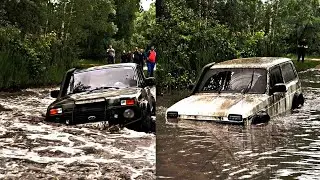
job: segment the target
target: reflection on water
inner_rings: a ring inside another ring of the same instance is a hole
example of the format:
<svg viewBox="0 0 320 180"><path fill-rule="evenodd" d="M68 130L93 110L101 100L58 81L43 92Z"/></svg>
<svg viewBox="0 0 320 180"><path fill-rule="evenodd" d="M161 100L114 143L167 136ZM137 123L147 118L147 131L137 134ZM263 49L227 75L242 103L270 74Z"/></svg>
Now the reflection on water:
<svg viewBox="0 0 320 180"><path fill-rule="evenodd" d="M203 122L185 121L179 124L169 125L165 125L164 113L167 107L177 101L179 97L175 96L162 98L162 105L158 99L157 136L157 175L158 179L249 179L290 179L294 178L303 179L315 179L319 177L320 171L320 94L320 72L316 70L310 70L299 74L302 81L304 93L306 100L304 107L295 111L291 114L273 119L268 124L262 125L245 127L236 125L231 125Z"/></svg>

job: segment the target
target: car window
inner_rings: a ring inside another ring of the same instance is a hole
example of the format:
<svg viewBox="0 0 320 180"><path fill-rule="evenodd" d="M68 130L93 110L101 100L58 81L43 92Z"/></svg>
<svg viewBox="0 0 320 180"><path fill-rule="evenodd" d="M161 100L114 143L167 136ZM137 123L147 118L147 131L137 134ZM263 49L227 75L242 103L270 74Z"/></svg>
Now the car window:
<svg viewBox="0 0 320 180"><path fill-rule="evenodd" d="M295 79L296 79L297 75L294 70L294 68L292 64L290 63L286 63L282 65L281 68L281 72L282 72L285 83L289 82Z"/></svg>
<svg viewBox="0 0 320 180"><path fill-rule="evenodd" d="M222 92L233 93L239 93L244 92L261 94L265 93L266 89L266 70L257 68L223 68L219 69L209 69L204 76L200 81L201 82L199 88L198 92L217 92L224 93Z"/></svg>
<svg viewBox="0 0 320 180"><path fill-rule="evenodd" d="M272 70L271 68L270 75L270 87L273 87L275 84L280 83L284 83L280 68L281 67L278 66L274 67Z"/></svg>
<svg viewBox="0 0 320 180"><path fill-rule="evenodd" d="M137 86L137 77L136 77L134 69L131 67L119 67L115 68L108 68L88 71L78 72L74 73L72 77L71 76L71 81L68 90L69 93L84 92L82 91L90 90L102 87L115 87L120 88L133 87Z"/></svg>

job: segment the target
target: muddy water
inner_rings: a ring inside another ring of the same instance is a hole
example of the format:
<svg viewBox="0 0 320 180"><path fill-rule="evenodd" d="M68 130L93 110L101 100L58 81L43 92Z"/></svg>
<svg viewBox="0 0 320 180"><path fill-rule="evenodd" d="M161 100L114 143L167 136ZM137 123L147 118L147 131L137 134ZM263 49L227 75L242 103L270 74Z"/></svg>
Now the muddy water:
<svg viewBox="0 0 320 180"><path fill-rule="evenodd" d="M181 94L174 96L158 98L157 135L157 179L195 179L199 180L206 179L319 179L320 175L320 72L316 70L310 70L305 72L301 72L299 76L302 80L304 93L306 100L305 106L285 116L274 118L267 124L263 125L246 127L234 125L226 125L203 122L193 122L187 121L177 125L165 125L164 114L167 107L182 98Z"/></svg>
<svg viewBox="0 0 320 180"><path fill-rule="evenodd" d="M46 108L54 99L49 97L49 89L29 89L22 93L8 94L4 93L0 94L0 179L36 179L40 178L69 179L155 179L155 135L142 133L126 129L115 133L111 133L101 129L98 123L92 124L72 126L66 126L54 124L44 123L42 115Z"/></svg>

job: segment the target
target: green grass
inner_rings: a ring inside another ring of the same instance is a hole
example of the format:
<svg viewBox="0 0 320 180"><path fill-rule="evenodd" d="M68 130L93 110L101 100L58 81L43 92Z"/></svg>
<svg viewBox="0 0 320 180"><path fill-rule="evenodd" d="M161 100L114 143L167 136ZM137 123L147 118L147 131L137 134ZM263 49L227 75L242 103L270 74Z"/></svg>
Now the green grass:
<svg viewBox="0 0 320 180"><path fill-rule="evenodd" d="M297 62L297 60L293 60L293 62L295 65L296 69L298 72L307 70L308 69L315 68L320 65L320 61L305 60L302 64L301 60L300 62Z"/></svg>
<svg viewBox="0 0 320 180"><path fill-rule="evenodd" d="M315 67L320 66L320 61L311 60L314 59L320 59L320 56L307 56L306 55L305 60L302 64L301 60L299 63L297 60L297 55L292 54L288 54L290 55L284 56L290 58L291 60L292 58L292 60L295 65L297 71L300 72L300 71L304 71L311 68L317 68Z"/></svg>

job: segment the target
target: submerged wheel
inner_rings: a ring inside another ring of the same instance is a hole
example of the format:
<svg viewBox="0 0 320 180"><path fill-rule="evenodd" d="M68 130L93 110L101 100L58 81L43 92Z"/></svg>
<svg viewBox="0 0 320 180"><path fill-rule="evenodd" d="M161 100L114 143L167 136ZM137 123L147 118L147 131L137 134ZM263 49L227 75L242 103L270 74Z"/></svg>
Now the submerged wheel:
<svg viewBox="0 0 320 180"><path fill-rule="evenodd" d="M151 109L149 105L145 108L147 109L143 109L141 113L142 113L142 117L141 120L135 122L126 126L129 129L136 130L134 131L144 132L148 133L153 131L153 123L151 115Z"/></svg>
<svg viewBox="0 0 320 180"><path fill-rule="evenodd" d="M141 131L148 133L148 132L152 131L152 113L150 105L148 103L147 108L144 112L144 115L141 121L140 122Z"/></svg>
<svg viewBox="0 0 320 180"><path fill-rule="evenodd" d="M303 106L305 101L305 100L302 93L298 96L298 101L299 105Z"/></svg>
<svg viewBox="0 0 320 180"><path fill-rule="evenodd" d="M304 98L301 92L298 96L298 94L295 94L293 98L292 107L291 109L294 110L292 109L296 109L300 106L299 105L303 106L304 104L305 99Z"/></svg>
<svg viewBox="0 0 320 180"><path fill-rule="evenodd" d="M153 97L152 108L151 115L154 116L156 116L156 102Z"/></svg>
<svg viewBox="0 0 320 180"><path fill-rule="evenodd" d="M253 116L252 121L251 123L254 124L267 123L270 119L270 115L269 117L268 113L263 111L264 112L259 112L255 115Z"/></svg>

